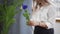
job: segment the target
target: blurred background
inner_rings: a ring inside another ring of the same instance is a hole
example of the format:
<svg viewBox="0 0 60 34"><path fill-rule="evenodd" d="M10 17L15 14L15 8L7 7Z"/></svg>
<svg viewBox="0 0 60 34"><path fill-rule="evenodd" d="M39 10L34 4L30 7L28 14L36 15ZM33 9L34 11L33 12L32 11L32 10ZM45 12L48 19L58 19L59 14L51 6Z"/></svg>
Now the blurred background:
<svg viewBox="0 0 60 34"><path fill-rule="evenodd" d="M32 34L32 27L31 26L27 26L26 24L26 20L24 16L22 15L24 12L24 10L20 12L21 13L16 14L14 18L16 18L16 21L15 22L11 27L9 31L9 34ZM33 0L24 0L23 4L24 4L28 5L28 9L30 14L31 14L32 10L31 11L32 7L31 9L32 1ZM55 26L55 30L54 34L60 34L60 23L56 23ZM4 0L0 0L0 3L4 4L3 3L2 1ZM19 10L19 8L16 9ZM9 2L8 1L8 3L9 3ZM60 14L60 13L59 12L59 14Z"/></svg>
<svg viewBox="0 0 60 34"><path fill-rule="evenodd" d="M26 24L26 20L24 16L23 17L24 9L23 11L19 13L15 16L16 20L16 22L12 25L10 29L9 34L32 34L32 27L31 26L27 26ZM28 5L28 9L31 14L31 8L32 0L24 0L23 4L24 4ZM18 7L17 9L19 9Z"/></svg>

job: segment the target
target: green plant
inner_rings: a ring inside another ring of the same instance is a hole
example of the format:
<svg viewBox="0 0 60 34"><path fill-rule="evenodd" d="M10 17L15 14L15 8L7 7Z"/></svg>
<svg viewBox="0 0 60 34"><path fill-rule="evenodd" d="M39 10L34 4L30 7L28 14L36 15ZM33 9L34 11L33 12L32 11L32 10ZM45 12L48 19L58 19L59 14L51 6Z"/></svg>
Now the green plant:
<svg viewBox="0 0 60 34"><path fill-rule="evenodd" d="M23 4L22 7L22 8L24 11L23 16L24 16L26 20L26 24L28 25L29 24L28 21L30 21L30 12L29 14L27 7L28 9L28 5Z"/></svg>
<svg viewBox="0 0 60 34"><path fill-rule="evenodd" d="M26 23L28 26L28 21L30 21L30 13L28 13L28 10L24 10L26 11L23 13L23 15L26 19Z"/></svg>
<svg viewBox="0 0 60 34"><path fill-rule="evenodd" d="M0 18L0 22L4 23L3 24L3 31L2 29L1 34L8 34L9 29L12 24L13 24L15 20L14 16L16 15L18 11L16 9L18 5L20 8L21 4L22 6L23 0L11 0L13 1L9 3L11 4L8 4L8 0L4 0L4 3L2 4L0 4L0 15L1 13Z"/></svg>

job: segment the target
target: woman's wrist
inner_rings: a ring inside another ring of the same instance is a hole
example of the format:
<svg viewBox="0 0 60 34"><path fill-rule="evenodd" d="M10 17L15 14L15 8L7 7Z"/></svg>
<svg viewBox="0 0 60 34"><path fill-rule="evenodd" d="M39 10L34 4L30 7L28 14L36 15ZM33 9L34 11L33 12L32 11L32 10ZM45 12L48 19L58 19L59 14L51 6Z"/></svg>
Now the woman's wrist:
<svg viewBox="0 0 60 34"><path fill-rule="evenodd" d="M37 26L40 26L40 22L38 22Z"/></svg>
<svg viewBox="0 0 60 34"><path fill-rule="evenodd" d="M46 28L48 28L46 24L42 22L39 22L39 26Z"/></svg>

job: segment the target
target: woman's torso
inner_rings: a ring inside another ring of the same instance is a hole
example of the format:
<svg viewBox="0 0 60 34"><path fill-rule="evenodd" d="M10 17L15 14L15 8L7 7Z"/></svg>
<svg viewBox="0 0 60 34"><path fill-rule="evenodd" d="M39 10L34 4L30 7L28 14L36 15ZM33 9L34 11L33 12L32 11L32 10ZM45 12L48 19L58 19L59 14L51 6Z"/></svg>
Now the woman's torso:
<svg viewBox="0 0 60 34"><path fill-rule="evenodd" d="M36 10L33 14L34 18L34 21L41 22L39 21L46 20L44 19L48 18L47 21L48 19L49 23L53 23L51 24L51 28L54 28L55 21L56 15L56 11L54 6L50 5L45 7L41 7L41 8Z"/></svg>

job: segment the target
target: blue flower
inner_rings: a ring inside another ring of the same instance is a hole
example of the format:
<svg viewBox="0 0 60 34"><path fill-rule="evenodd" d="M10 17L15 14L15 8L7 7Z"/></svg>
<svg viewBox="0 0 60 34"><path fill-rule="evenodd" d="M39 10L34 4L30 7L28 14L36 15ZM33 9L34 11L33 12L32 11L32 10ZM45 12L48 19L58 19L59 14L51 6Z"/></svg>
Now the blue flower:
<svg viewBox="0 0 60 34"><path fill-rule="evenodd" d="M28 6L23 4L22 7L24 10L27 9Z"/></svg>

